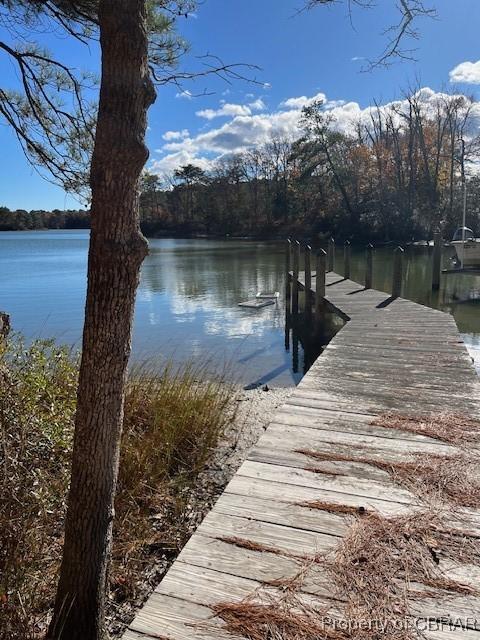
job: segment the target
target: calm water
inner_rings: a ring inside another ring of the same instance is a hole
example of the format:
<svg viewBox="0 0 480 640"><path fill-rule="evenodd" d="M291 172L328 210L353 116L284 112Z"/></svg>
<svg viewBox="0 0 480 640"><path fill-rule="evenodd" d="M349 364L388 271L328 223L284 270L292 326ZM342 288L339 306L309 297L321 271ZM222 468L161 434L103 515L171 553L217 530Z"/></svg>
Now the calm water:
<svg viewBox="0 0 480 640"><path fill-rule="evenodd" d="M200 363L208 362L212 369L231 368L241 383L267 382L286 386L298 382L302 373L293 373L291 355L284 349L284 311L281 303L259 310L240 308L236 303L255 296L257 290L282 291L284 258L282 244L225 240L180 240L160 239L150 241L151 251L143 266L135 317L133 357L136 362L148 361L153 365L168 357L180 362L193 359ZM86 282L88 231L54 231L50 232L0 232L0 308L10 313L14 328L29 337L56 337L59 341L80 346ZM453 314L465 339L480 360L480 276L449 276L444 278L440 295L432 297L428 290L430 274L427 250L419 249L408 255L405 296L414 300L442 308ZM390 257L388 251L377 251L375 256L376 288L387 289L390 275ZM352 277L362 281L363 255L353 253ZM338 259L338 271L343 266ZM303 356L300 351L300 371Z"/></svg>

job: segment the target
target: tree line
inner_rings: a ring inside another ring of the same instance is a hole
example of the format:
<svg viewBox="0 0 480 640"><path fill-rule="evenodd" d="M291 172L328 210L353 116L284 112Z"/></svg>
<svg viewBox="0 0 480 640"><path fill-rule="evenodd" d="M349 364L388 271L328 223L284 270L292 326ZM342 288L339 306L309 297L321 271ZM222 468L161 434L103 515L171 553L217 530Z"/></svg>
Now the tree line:
<svg viewBox="0 0 480 640"><path fill-rule="evenodd" d="M0 231L56 229L84 229L90 227L90 215L88 211L76 210L66 210L66 211L55 209L51 211L39 210L33 210L29 211L21 209L11 210L6 207L0 207Z"/></svg>
<svg viewBox="0 0 480 640"><path fill-rule="evenodd" d="M425 99L422 90L416 90L404 100L385 107L375 106L357 122L352 122L348 133L339 130L335 117L320 101L303 108L301 121L302 135L295 140L277 137L258 147L220 158L208 171L192 164L180 167L169 176L161 177L148 173L143 175L141 203L143 226L147 233L153 234L166 232L277 237L292 234L308 237L325 237L331 235L350 239L391 241L430 238L436 228L441 229L448 238L461 223L464 187L467 191L468 225L478 230L480 218L480 179L474 169L479 158L480 138L475 131L475 102L471 98L441 94L433 101Z"/></svg>
<svg viewBox="0 0 480 640"><path fill-rule="evenodd" d="M403 100L384 107L376 105L360 120L350 123L349 132L340 131L334 115L319 101L304 108L301 119L301 135L296 139L274 137L267 143L218 159L208 171L190 163L178 168L170 175L163 177L145 171L141 181L140 217L142 231L147 235L228 235L258 237L284 237L289 234L320 239L331 235L355 241L406 241L431 237L438 227L448 239L462 219L464 186L467 193L467 225L480 232L480 179L475 170L479 160L480 137L475 131L476 103L470 97L441 94L433 101L425 99L424 91L416 90ZM87 228L91 225L89 211L11 211L3 206L0 210L0 230Z"/></svg>

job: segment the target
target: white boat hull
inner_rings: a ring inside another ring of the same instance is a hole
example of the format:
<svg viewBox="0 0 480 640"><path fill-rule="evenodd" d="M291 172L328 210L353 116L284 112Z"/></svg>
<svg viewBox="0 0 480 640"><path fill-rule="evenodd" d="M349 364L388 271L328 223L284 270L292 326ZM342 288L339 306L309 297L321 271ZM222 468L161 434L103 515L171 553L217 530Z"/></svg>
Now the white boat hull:
<svg viewBox="0 0 480 640"><path fill-rule="evenodd" d="M454 241L451 243L455 248L458 261L465 267L480 267L480 238L473 240L466 240L465 243L461 241Z"/></svg>

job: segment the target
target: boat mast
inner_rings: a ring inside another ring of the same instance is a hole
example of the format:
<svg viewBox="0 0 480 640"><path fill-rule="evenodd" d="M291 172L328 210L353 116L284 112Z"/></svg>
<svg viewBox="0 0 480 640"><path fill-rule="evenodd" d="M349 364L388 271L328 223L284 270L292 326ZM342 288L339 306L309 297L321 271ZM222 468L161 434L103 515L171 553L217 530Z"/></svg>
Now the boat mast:
<svg viewBox="0 0 480 640"><path fill-rule="evenodd" d="M465 142L463 138L461 140L462 149L461 160L461 175L463 191L463 206L462 229L462 237L463 249L461 253L461 268L464 268L465 242L466 217L467 201L467 190L465 170Z"/></svg>

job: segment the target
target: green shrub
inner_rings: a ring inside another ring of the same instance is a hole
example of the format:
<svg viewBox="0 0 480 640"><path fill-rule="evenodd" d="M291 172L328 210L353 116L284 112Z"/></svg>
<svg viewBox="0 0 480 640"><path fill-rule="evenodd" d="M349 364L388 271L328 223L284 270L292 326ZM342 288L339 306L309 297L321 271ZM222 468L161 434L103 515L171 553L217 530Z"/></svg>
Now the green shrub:
<svg viewBox="0 0 480 640"><path fill-rule="evenodd" d="M51 341L37 341L28 347L15 336L0 345L0 640L29 640L45 627L53 601L61 553L66 495L68 487L75 412L78 357ZM155 563L154 550L169 548L173 556L186 539L188 528L184 523L189 491L193 490L196 478L208 462L229 417L230 388L221 382L197 383L204 373L188 367L177 370L167 367L161 376L143 374L130 376L126 397L124 428L116 512L111 578L112 596L116 601L135 596L135 585L144 568Z"/></svg>
<svg viewBox="0 0 480 640"><path fill-rule="evenodd" d="M63 525L65 492L67 487L75 405L75 393L77 377L77 363L67 349L55 346L52 341L38 341L27 348L20 339L13 338L0 344L0 466L1 480L0 503L0 636L2 640L29 637L49 607L54 587L58 560L61 550L61 530Z"/></svg>

